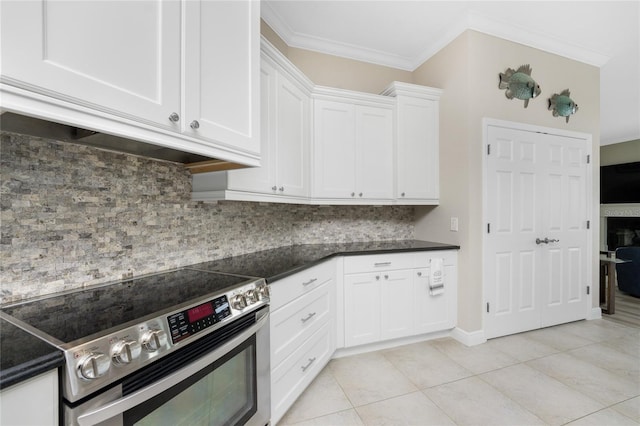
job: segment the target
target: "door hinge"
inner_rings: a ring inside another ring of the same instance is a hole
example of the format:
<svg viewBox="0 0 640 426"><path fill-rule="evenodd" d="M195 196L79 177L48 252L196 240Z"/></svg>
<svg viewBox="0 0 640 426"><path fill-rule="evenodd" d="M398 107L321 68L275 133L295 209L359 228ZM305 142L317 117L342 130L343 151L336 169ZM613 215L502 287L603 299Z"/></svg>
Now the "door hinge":
<svg viewBox="0 0 640 426"><path fill-rule="evenodd" d="M587 286L586 291L587 289L587 295L591 294L590 293L590 286Z"/></svg>
<svg viewBox="0 0 640 426"><path fill-rule="evenodd" d="M490 144L488 144L487 147L487 155L490 155Z"/></svg>
<svg viewBox="0 0 640 426"><path fill-rule="evenodd" d="M486 312L489 313L490 311L490 304L488 301L486 304Z"/></svg>
<svg viewBox="0 0 640 426"><path fill-rule="evenodd" d="M490 233L490 223L487 223L487 233Z"/></svg>
<svg viewBox="0 0 640 426"><path fill-rule="evenodd" d="M590 164L590 155L587 155L587 164Z"/></svg>
<svg viewBox="0 0 640 426"><path fill-rule="evenodd" d="M590 229L590 222L591 221L587 220L587 224L586 225L587 229Z"/></svg>

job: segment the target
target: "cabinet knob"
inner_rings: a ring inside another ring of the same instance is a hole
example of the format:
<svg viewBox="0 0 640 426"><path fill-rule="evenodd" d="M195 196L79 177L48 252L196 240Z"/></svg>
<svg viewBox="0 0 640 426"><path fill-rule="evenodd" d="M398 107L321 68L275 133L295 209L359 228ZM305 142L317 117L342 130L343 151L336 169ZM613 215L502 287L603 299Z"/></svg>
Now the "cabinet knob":
<svg viewBox="0 0 640 426"><path fill-rule="evenodd" d="M177 113L173 112L169 117L169 120L172 122L178 122L180 118L180 117Z"/></svg>
<svg viewBox="0 0 640 426"><path fill-rule="evenodd" d="M401 195L403 197L405 197L405 192L402 192Z"/></svg>
<svg viewBox="0 0 640 426"><path fill-rule="evenodd" d="M352 192L351 195L353 198L355 196L355 192Z"/></svg>
<svg viewBox="0 0 640 426"><path fill-rule="evenodd" d="M380 276L378 274L376 277L376 280L380 280Z"/></svg>
<svg viewBox="0 0 640 426"><path fill-rule="evenodd" d="M190 124L190 127L195 130L196 128L197 130L200 126L199 122L197 120L193 120Z"/></svg>
<svg viewBox="0 0 640 426"><path fill-rule="evenodd" d="M284 187L282 186L277 189L281 192L285 191L284 190Z"/></svg>
<svg viewBox="0 0 640 426"><path fill-rule="evenodd" d="M420 278L422 276L422 272L417 272L417 274Z"/></svg>
<svg viewBox="0 0 640 426"><path fill-rule="evenodd" d="M388 275L384 275L385 280L388 280L389 276Z"/></svg>
<svg viewBox="0 0 640 426"><path fill-rule="evenodd" d="M363 194L361 191L359 194L359 197L362 197L363 195Z"/></svg>
<svg viewBox="0 0 640 426"><path fill-rule="evenodd" d="M277 188L275 185L270 188L274 191L278 190L277 189Z"/></svg>

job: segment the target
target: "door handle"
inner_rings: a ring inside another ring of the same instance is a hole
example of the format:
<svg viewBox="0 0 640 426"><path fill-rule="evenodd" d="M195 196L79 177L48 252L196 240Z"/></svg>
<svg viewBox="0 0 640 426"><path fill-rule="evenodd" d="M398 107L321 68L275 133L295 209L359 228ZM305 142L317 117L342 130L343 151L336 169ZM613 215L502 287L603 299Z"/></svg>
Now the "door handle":
<svg viewBox="0 0 640 426"><path fill-rule="evenodd" d="M539 238L536 238L536 244L543 244L541 243L547 244L561 241L558 239L550 239L547 237L546 236L543 240Z"/></svg>

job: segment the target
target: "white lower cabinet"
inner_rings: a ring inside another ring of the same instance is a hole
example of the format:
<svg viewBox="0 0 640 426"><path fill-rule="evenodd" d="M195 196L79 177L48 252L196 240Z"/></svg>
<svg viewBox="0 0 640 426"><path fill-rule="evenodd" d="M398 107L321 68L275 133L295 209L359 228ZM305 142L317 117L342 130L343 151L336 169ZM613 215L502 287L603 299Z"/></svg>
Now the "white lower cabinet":
<svg viewBox="0 0 640 426"><path fill-rule="evenodd" d="M275 425L331 358L335 350L335 299L336 295L335 284L335 261L331 260L278 281L271 285L271 311L270 326L271 358L271 422Z"/></svg>
<svg viewBox="0 0 640 426"><path fill-rule="evenodd" d="M457 254L454 250L417 252L403 254L385 254L350 257L344 258L344 333L345 347L352 347L394 339L450 329L456 325L457 285ZM444 286L440 289L431 289L431 259L443 259Z"/></svg>
<svg viewBox="0 0 640 426"><path fill-rule="evenodd" d="M455 327L457 298L457 252L453 250L441 250L354 256L347 256L329 260L271 284L271 310L270 331L271 353L271 423L275 425L331 359L338 346L347 348L448 330ZM431 284L432 259L443 259L444 286L434 291Z"/></svg>
<svg viewBox="0 0 640 426"><path fill-rule="evenodd" d="M58 370L52 370L3 390L0 394L0 425L24 426L31 425L35 426L58 425Z"/></svg>

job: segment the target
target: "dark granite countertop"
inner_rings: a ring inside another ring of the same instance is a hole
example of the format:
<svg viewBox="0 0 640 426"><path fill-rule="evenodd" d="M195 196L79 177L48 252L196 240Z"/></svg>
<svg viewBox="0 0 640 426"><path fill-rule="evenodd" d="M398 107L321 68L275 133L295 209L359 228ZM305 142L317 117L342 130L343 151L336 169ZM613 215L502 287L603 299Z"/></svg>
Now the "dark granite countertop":
<svg viewBox="0 0 640 426"><path fill-rule="evenodd" d="M190 267L211 271L252 276L265 278L268 284L315 265L334 256L347 256L415 251L452 250L457 250L460 246L417 240L402 240L400 241L382 241L347 243L294 245L268 250L197 264Z"/></svg>
<svg viewBox="0 0 640 426"><path fill-rule="evenodd" d="M268 282L273 282L320 263L334 256L346 256L414 251L457 250L460 246L417 240L404 240L402 241L381 241L350 243L295 245L236 256L229 258L192 265L187 268L200 269L218 272L266 278ZM0 390L63 365L65 360L63 354L59 349L24 331L0 317Z"/></svg>
<svg viewBox="0 0 640 426"><path fill-rule="evenodd" d="M62 351L1 318L0 319L0 390L64 365L64 357Z"/></svg>

